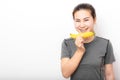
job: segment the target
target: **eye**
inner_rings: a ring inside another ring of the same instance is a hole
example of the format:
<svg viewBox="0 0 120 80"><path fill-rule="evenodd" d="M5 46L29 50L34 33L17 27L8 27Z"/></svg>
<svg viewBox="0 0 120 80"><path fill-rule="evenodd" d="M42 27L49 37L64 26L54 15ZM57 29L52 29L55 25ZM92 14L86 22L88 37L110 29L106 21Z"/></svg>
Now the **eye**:
<svg viewBox="0 0 120 80"><path fill-rule="evenodd" d="M80 19L75 19L75 22L80 22Z"/></svg>
<svg viewBox="0 0 120 80"><path fill-rule="evenodd" d="M89 21L89 19L84 19L84 21Z"/></svg>
<svg viewBox="0 0 120 80"><path fill-rule="evenodd" d="M74 21L77 22L81 22L78 20Z"/></svg>

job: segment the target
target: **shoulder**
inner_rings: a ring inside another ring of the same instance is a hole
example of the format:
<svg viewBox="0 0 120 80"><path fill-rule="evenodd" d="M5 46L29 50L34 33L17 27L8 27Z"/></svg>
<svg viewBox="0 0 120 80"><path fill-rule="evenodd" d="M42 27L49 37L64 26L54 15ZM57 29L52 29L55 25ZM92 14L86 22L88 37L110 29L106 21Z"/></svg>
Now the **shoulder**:
<svg viewBox="0 0 120 80"><path fill-rule="evenodd" d="M95 38L90 44L101 46L107 46L107 45L109 41L109 39L97 36L95 36Z"/></svg>
<svg viewBox="0 0 120 80"><path fill-rule="evenodd" d="M109 41L109 39L97 36L96 37L97 42L98 41L107 42Z"/></svg>
<svg viewBox="0 0 120 80"><path fill-rule="evenodd" d="M67 42L74 42L76 40L71 38L67 38L62 41Z"/></svg>
<svg viewBox="0 0 120 80"><path fill-rule="evenodd" d="M62 44L67 45L71 45L72 44L73 45L75 41L75 39L69 38L65 38L62 43Z"/></svg>

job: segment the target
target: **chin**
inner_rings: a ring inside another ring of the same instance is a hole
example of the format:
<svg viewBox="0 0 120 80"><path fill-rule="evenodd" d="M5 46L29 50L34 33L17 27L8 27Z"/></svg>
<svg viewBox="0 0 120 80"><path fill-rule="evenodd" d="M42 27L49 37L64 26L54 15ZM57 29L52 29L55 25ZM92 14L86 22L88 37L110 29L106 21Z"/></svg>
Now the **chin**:
<svg viewBox="0 0 120 80"><path fill-rule="evenodd" d="M88 32L90 31L80 31L81 33Z"/></svg>

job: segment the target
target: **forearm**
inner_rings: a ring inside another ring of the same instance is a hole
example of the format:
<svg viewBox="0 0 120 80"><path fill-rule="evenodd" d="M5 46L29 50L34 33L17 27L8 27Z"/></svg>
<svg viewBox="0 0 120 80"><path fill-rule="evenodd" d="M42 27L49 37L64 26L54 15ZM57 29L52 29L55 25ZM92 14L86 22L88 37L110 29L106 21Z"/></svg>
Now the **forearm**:
<svg viewBox="0 0 120 80"><path fill-rule="evenodd" d="M72 58L70 59L62 65L62 70L63 76L67 78L71 76L74 71L75 71L79 64L81 60L84 53L83 51L76 50L76 51Z"/></svg>
<svg viewBox="0 0 120 80"><path fill-rule="evenodd" d="M109 64L105 65L105 80L115 80L114 72L112 64Z"/></svg>
<svg viewBox="0 0 120 80"><path fill-rule="evenodd" d="M115 80L115 78L113 74L106 74L105 80Z"/></svg>

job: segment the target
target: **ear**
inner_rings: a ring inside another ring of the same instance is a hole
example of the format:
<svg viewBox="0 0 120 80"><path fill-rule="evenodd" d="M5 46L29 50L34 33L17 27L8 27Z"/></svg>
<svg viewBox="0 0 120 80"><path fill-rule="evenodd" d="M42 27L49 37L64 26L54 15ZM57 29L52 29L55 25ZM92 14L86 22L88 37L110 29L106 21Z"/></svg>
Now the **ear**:
<svg viewBox="0 0 120 80"><path fill-rule="evenodd" d="M96 16L94 19L94 24L96 24Z"/></svg>

